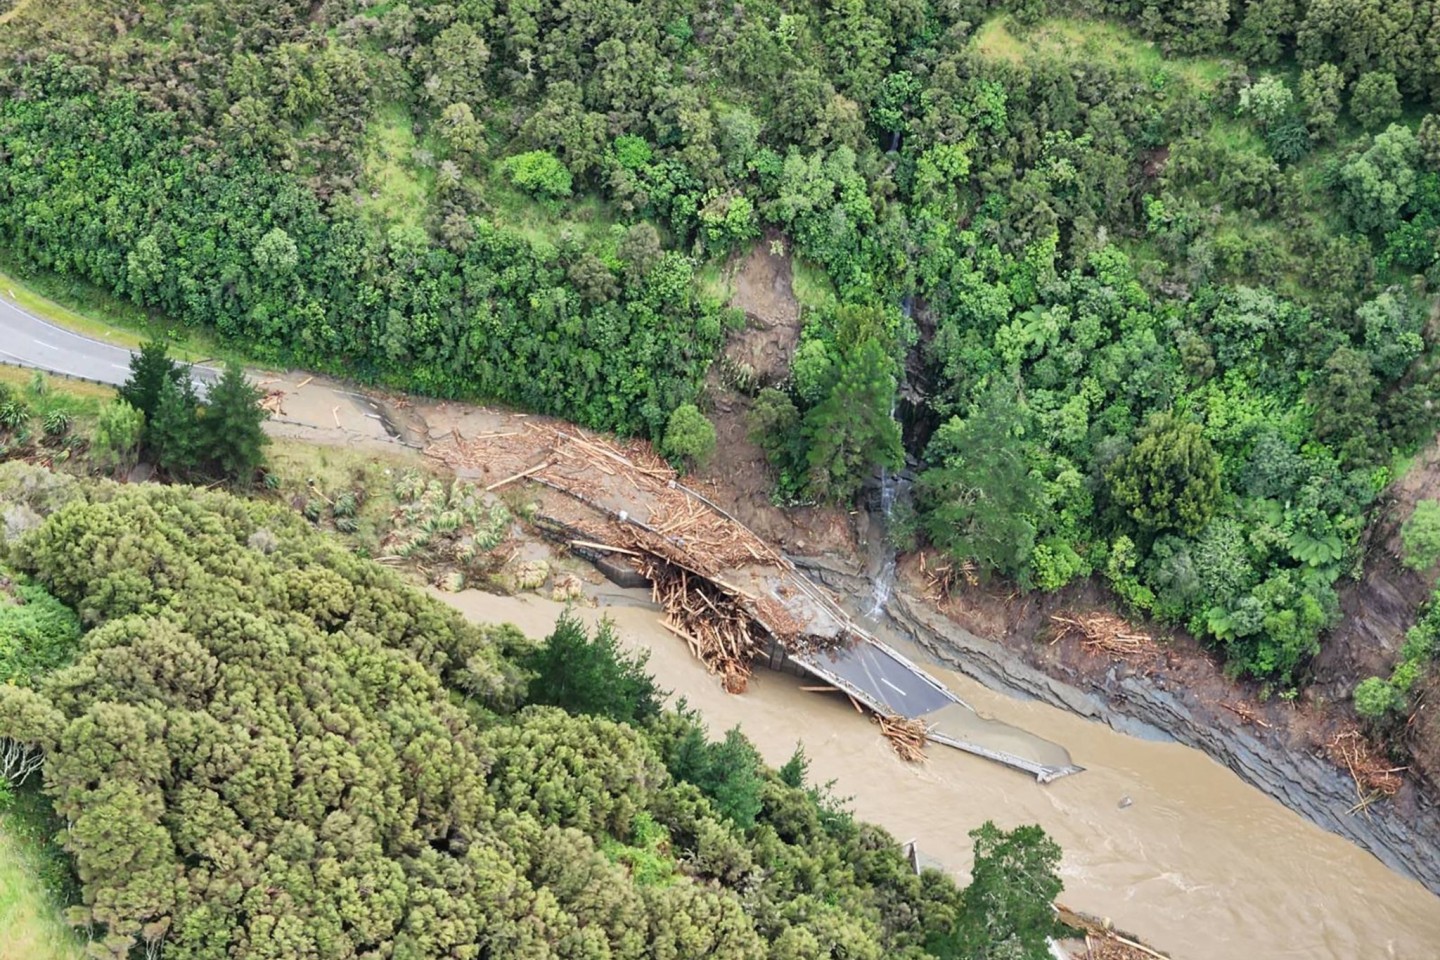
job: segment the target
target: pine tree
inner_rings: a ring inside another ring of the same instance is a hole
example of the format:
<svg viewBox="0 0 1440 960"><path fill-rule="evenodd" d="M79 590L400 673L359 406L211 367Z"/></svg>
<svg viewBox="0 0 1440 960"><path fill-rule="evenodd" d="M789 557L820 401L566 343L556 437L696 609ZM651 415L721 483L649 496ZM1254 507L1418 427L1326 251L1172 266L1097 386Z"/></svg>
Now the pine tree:
<svg viewBox="0 0 1440 960"><path fill-rule="evenodd" d="M166 380L162 386L154 414L147 422L147 444L156 463L161 469L174 476L184 476L196 470L202 462L203 444L199 415L199 403L193 384L187 376L178 380Z"/></svg>
<svg viewBox="0 0 1440 960"><path fill-rule="evenodd" d="M205 459L212 464L227 478L247 484L264 461L263 449L269 441L262 428L268 413L260 405L261 393L247 381L240 367L232 362L209 392L208 404L201 422L202 447Z"/></svg>
<svg viewBox="0 0 1440 960"><path fill-rule="evenodd" d="M818 499L841 503L856 495L868 471L882 464L895 470L903 465L903 450L899 427L889 412L896 389L894 363L875 338L864 340L842 363L837 380L827 397L805 414L802 427L807 442L808 492Z"/></svg>
<svg viewBox="0 0 1440 960"><path fill-rule="evenodd" d="M144 415L147 422L153 421L160 402L161 392L166 383L177 383L185 376L180 366L168 356L166 345L159 341L151 340L142 344L139 352L131 356L130 363L130 377L118 390L119 397Z"/></svg>

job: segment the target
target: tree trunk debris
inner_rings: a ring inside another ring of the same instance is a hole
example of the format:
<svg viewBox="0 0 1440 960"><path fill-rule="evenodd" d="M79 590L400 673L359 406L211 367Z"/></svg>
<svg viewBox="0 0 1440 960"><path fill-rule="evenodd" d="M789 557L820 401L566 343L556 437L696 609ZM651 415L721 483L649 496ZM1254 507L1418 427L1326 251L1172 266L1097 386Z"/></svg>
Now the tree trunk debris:
<svg viewBox="0 0 1440 960"><path fill-rule="evenodd" d="M1077 633L1082 639L1082 646L1090 653L1106 653L1124 660L1154 653L1154 641L1151 636L1135 632L1133 627L1121 617L1103 612L1092 612L1084 614L1054 615L1049 619L1060 627L1051 643Z"/></svg>

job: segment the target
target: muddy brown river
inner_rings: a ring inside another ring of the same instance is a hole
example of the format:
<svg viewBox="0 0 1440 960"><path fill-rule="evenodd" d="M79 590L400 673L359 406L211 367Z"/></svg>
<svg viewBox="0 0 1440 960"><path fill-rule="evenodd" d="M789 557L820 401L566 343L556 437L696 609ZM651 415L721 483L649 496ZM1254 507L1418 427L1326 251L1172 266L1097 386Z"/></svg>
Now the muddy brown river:
<svg viewBox="0 0 1440 960"><path fill-rule="evenodd" d="M988 818L1005 827L1038 822L1063 848L1064 903L1108 918L1184 960L1220 958L1440 959L1440 899L1349 842L1322 830L1255 789L1196 749L1140 740L1041 703L1017 701L917 657L919 663L982 713L1064 746L1085 771L1042 787L1029 776L944 747L932 747L927 763L907 766L844 698L802 691L796 677L760 670L744 696L727 696L679 641L663 629L641 595L617 595L579 613L588 620L612 616L626 645L651 651L650 668L661 686L683 696L703 714L714 735L738 724L772 765L785 762L798 740L804 743L815 782L831 781L859 817L885 826L899 841L917 841L923 861L963 875L971 861L968 831ZM563 607L539 597L501 597L470 591L436 595L478 621L510 621L534 636L546 634Z"/></svg>

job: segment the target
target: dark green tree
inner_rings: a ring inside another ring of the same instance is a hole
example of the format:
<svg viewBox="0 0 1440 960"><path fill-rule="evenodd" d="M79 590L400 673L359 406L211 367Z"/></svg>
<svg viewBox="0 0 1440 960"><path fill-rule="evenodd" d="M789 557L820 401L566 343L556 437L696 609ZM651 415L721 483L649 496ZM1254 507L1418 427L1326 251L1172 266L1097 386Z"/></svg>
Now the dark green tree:
<svg viewBox="0 0 1440 960"><path fill-rule="evenodd" d="M1401 96L1394 74L1382 71L1366 72L1357 80L1351 93L1350 112L1355 121L1367 129L1377 129L1400 117L1403 105Z"/></svg>
<svg viewBox="0 0 1440 960"><path fill-rule="evenodd" d="M1024 436L1025 418L1012 389L993 387L966 419L954 418L938 430L926 454L934 466L923 473L916 490L923 528L930 541L956 558L976 561L984 572L993 571L1026 580L1037 529L1036 519L1043 506L1043 486L1031 463L1033 443Z"/></svg>
<svg viewBox="0 0 1440 960"><path fill-rule="evenodd" d="M141 346L139 351L130 357L130 377L118 390L119 397L144 415L147 422L153 420L159 405L162 391L166 383L177 383L185 376L182 368L169 356L165 344L157 340L147 340Z"/></svg>
<svg viewBox="0 0 1440 960"><path fill-rule="evenodd" d="M206 443L200 419L200 404L193 384L188 376L173 380L165 380L153 416L148 419L146 445L157 466L173 476L182 477L195 473L206 458Z"/></svg>
<svg viewBox="0 0 1440 960"><path fill-rule="evenodd" d="M723 740L708 747L705 767L696 782L709 797L723 816L742 830L751 828L762 807L761 790L763 783L760 773L762 762L758 752L736 726L728 731Z"/></svg>
<svg viewBox="0 0 1440 960"><path fill-rule="evenodd" d="M221 475L244 485L249 483L264 462L264 448L269 442L262 425L270 414L260 405L261 392L249 383L238 364L229 363L220 379L209 389L206 408L201 422L204 458L217 468Z"/></svg>
<svg viewBox="0 0 1440 960"><path fill-rule="evenodd" d="M1063 928L1055 917L1053 903L1064 886L1057 872L1061 857L1060 849L1037 824L1022 826L1003 832L991 820L969 833L975 842L970 885L964 890L961 910L942 955L979 960L1049 960L1048 938L1062 935Z"/></svg>
<svg viewBox="0 0 1440 960"><path fill-rule="evenodd" d="M613 622L603 620L592 636L577 618L567 611L560 618L546 642L522 661L524 668L535 673L528 687L527 698L529 703L559 706L569 712L601 716L622 722L641 721L658 714L664 694L656 686L646 667L648 652L630 655L620 649Z"/></svg>
<svg viewBox="0 0 1440 960"><path fill-rule="evenodd" d="M1336 350L1309 391L1308 399L1313 410L1316 435L1334 446L1344 460L1361 463L1369 461L1375 451L1378 408L1375 398L1377 384L1370 357L1362 351L1346 346Z"/></svg>
<svg viewBox="0 0 1440 960"><path fill-rule="evenodd" d="M800 429L806 444L807 492L817 499L841 504L852 499L871 470L882 465L896 470L903 466L904 458L899 426L890 413L896 390L895 365L875 337L862 341L839 365L835 381L826 398L806 412Z"/></svg>
<svg viewBox="0 0 1440 960"><path fill-rule="evenodd" d="M1144 531L1154 532L1174 529L1191 535L1202 529L1217 507L1221 492L1219 459L1199 424L1183 421L1171 413L1154 415L1140 432L1132 449L1112 463L1105 473L1110 495L1115 505Z"/></svg>

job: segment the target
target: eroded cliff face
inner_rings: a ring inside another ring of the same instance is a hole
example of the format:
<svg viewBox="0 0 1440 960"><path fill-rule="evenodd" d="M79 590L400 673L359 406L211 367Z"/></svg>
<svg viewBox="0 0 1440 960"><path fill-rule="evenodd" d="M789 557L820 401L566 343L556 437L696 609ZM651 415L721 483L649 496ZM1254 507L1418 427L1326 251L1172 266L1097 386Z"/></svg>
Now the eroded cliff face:
<svg viewBox="0 0 1440 960"><path fill-rule="evenodd" d="M1035 643L1005 645L978 637L951 621L932 604L901 585L885 608L882 625L914 643L937 661L994 689L1047 703L1141 738L1171 740L1200 750L1276 800L1321 827L1358 844L1397 872L1416 879L1440 895L1440 812L1433 800L1410 787L1394 800L1375 802L1357 811L1357 788L1351 776L1325 756L1294 726L1250 723L1163 671L1146 676L1121 661L1085 670L1061 658L1036 656ZM796 563L842 596L869 597L869 580L847 565L817 558L796 558Z"/></svg>

